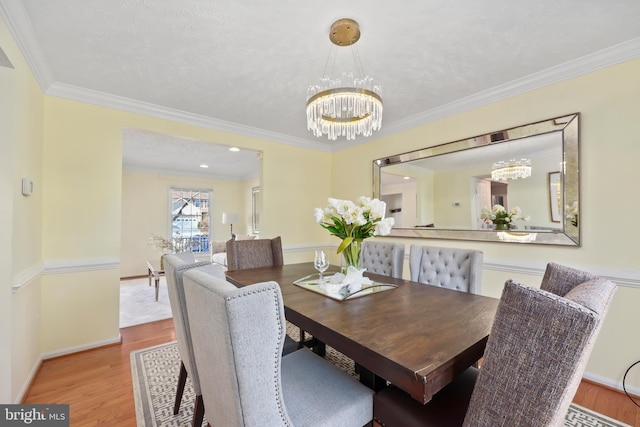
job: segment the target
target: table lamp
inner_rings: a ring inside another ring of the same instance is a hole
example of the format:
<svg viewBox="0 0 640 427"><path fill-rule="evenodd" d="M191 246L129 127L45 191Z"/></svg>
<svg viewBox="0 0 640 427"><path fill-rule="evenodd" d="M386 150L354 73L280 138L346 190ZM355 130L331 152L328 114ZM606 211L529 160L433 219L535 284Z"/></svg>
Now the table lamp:
<svg viewBox="0 0 640 427"><path fill-rule="evenodd" d="M237 213L226 213L226 212L222 214L222 223L225 224L230 224L231 239L232 237L233 239L233 223L237 223L239 219L239 214Z"/></svg>

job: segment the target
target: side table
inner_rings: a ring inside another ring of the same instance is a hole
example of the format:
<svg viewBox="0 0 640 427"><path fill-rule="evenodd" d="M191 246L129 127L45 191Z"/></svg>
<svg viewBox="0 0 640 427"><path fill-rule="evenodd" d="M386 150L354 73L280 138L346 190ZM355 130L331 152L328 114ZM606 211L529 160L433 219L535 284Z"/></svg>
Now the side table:
<svg viewBox="0 0 640 427"><path fill-rule="evenodd" d="M161 277L165 275L165 271L160 268L160 263L158 262L147 261L148 274L149 280L149 287L152 283L152 278L155 282L155 301L158 302L159 290L159 282Z"/></svg>

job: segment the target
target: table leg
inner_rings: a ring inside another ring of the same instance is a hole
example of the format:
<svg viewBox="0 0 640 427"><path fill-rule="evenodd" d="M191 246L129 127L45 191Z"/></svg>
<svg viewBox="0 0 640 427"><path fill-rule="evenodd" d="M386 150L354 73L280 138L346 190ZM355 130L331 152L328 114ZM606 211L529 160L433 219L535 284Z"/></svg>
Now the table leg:
<svg viewBox="0 0 640 427"><path fill-rule="evenodd" d="M157 277L155 279L155 299L156 303L158 301L159 291L159 279L161 278Z"/></svg>
<svg viewBox="0 0 640 427"><path fill-rule="evenodd" d="M151 269L148 269L148 276L149 286L152 286L152 273Z"/></svg>
<svg viewBox="0 0 640 427"><path fill-rule="evenodd" d="M378 391L386 387L387 387L387 381L372 372L361 365L355 362L355 370L359 375L361 383L375 391Z"/></svg>

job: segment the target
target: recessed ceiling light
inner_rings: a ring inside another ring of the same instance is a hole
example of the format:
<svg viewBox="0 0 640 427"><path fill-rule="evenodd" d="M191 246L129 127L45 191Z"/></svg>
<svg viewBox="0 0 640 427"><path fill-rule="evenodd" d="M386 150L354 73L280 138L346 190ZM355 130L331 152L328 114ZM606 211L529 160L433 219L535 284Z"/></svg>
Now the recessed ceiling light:
<svg viewBox="0 0 640 427"><path fill-rule="evenodd" d="M240 149L236 147L233 147L229 148L229 151L235 152L239 152L240 150Z"/></svg>
<svg viewBox="0 0 640 427"><path fill-rule="evenodd" d="M407 180L412 179L408 176L404 176L403 179Z"/></svg>
<svg viewBox="0 0 640 427"><path fill-rule="evenodd" d="M205 164L201 164L200 167L203 168L208 168L209 166Z"/></svg>

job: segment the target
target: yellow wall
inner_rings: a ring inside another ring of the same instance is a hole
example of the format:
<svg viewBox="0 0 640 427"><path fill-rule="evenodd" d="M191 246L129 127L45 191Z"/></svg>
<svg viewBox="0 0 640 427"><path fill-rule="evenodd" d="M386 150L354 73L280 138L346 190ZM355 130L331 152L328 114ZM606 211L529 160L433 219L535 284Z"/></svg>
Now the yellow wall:
<svg viewBox="0 0 640 427"><path fill-rule="evenodd" d="M315 227L300 226L299 213L306 211L311 222L313 208L319 198L329 197L330 177L330 155L173 122L57 98L46 97L44 149L45 156L44 177L47 184L44 199L43 257L47 260L72 264L73 274L45 275L43 280L48 298L43 300L43 320L47 325L47 338L43 343L42 352L51 353L89 343L101 343L117 339L119 269L105 264L102 276L81 268L79 259L121 259L122 205L121 131L126 127L264 151L263 180L269 202L263 212L263 237L281 235L286 245L305 243L309 237L326 241L328 237ZM238 212L242 207L242 198L238 198ZM95 331L92 337L87 337L87 331ZM222 190L218 197L227 198ZM238 193L243 188L238 182ZM158 233L165 229L161 224ZM165 213L166 205L161 207Z"/></svg>
<svg viewBox="0 0 640 427"><path fill-rule="evenodd" d="M42 95L4 25L0 25L0 43L17 69L0 68L0 127L3 131L1 169L3 194L13 194L0 208L0 219L13 225L8 240L0 244L0 270L4 276L0 293L0 339L12 345L0 351L0 400L15 400L40 357L118 341L119 262L125 255L122 242L123 184L128 177L121 169L121 133L126 127L263 151L261 237L282 236L286 262L310 260L314 247L338 243L313 220L313 207L324 207L327 197L350 198L372 194L371 161L388 155L454 140L574 112L582 112L582 171L583 247L572 248L465 242L434 242L405 240L406 245L436 243L448 246L462 245L482 249L489 262L484 274L484 293L499 297L503 281L513 274L493 265L542 265L549 260L594 270L637 272L637 228L633 226L640 204L636 189L640 171L635 164L640 154L634 124L639 114L640 60L603 70L333 154L319 152L283 144ZM591 375L618 384L625 369L640 354L640 344L633 329L635 308L640 306L638 287L621 287L588 366ZM34 178L37 192L30 199L21 197L18 187L19 179L27 175ZM44 275L36 273L20 291L12 296L9 284L44 265ZM532 284L539 283L540 276L519 274L515 277ZM634 378L633 386L640 385L640 378Z"/></svg>
<svg viewBox="0 0 640 427"><path fill-rule="evenodd" d="M353 198L361 193L370 194L372 160L379 158L506 128L576 112L581 112L581 210L582 248L450 241L401 240L407 245L416 244L471 247L483 250L486 261L543 268L548 260L596 272L617 270L636 277L636 285L620 286L586 371L594 378L619 386L626 368L638 359L640 345L635 328L640 297L637 279L640 275L637 244L640 236L640 230L634 226L640 207L637 185L640 180L640 168L636 167L640 154L636 126L640 111L640 60L636 60L515 97L337 153L334 158L332 180L334 193ZM515 276L506 268L485 267L483 293L499 298L505 280ZM514 275L530 285L538 285L542 277L535 275ZM640 375L636 375L627 385L640 386ZM348 180L352 182L347 188L342 184Z"/></svg>
<svg viewBox="0 0 640 427"><path fill-rule="evenodd" d="M37 84L4 23L0 19L0 46L15 68L0 67L0 145L2 153L0 163L0 192L3 196L0 206L0 222L9 226L0 242L0 323L0 361L0 402L12 402L23 387L26 378L32 375L40 355L39 340L40 278L38 274L42 269L40 243L42 239L42 199L43 193L42 162L43 97ZM27 198L21 194L21 178L29 178L35 183L35 192ZM21 287L19 292L12 293L12 284Z"/></svg>
<svg viewBox="0 0 640 427"><path fill-rule="evenodd" d="M244 213L246 209L244 196L245 184L240 181L229 181L157 174L131 171L124 171L122 181L122 223L120 277L130 277L146 275L146 260L159 260L161 252L149 244L149 237L154 234L166 237L169 229L168 206L169 188L192 188L209 189L213 191L211 207L213 207L212 215L211 240L227 241L230 236L229 225L222 224L222 212L226 211L243 213L238 224L234 224L234 232L241 234L246 230L247 226Z"/></svg>

